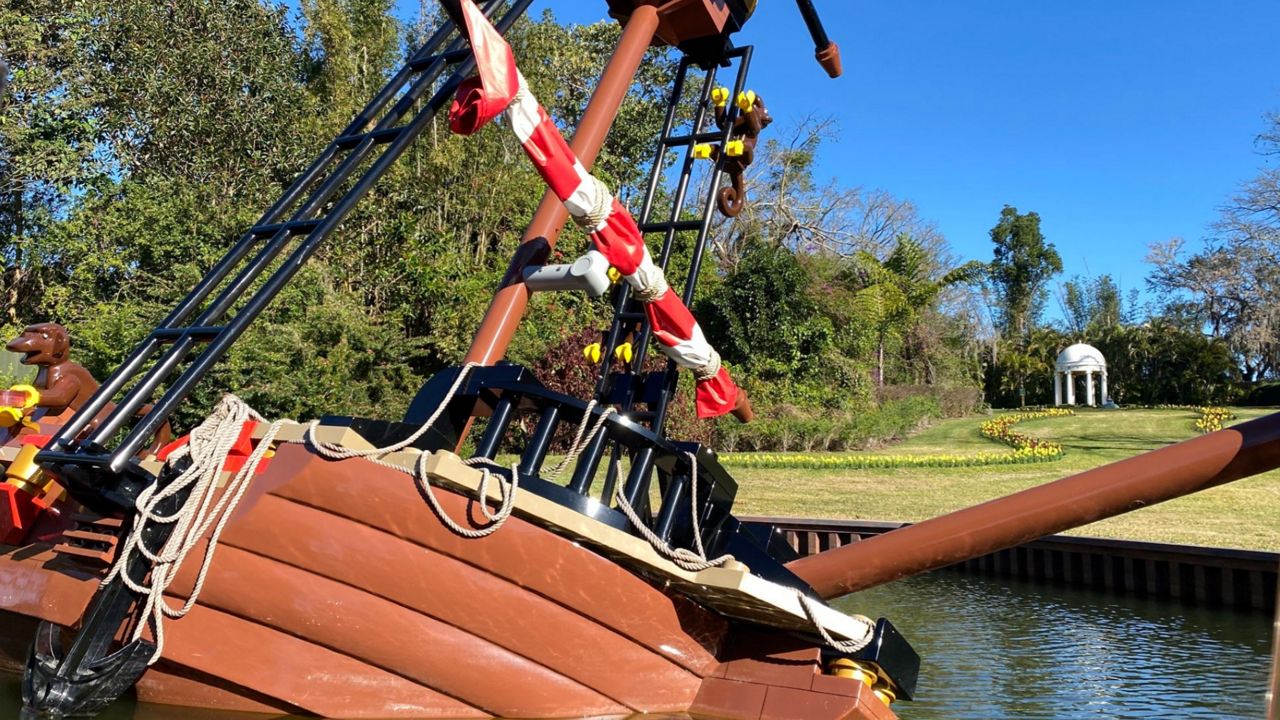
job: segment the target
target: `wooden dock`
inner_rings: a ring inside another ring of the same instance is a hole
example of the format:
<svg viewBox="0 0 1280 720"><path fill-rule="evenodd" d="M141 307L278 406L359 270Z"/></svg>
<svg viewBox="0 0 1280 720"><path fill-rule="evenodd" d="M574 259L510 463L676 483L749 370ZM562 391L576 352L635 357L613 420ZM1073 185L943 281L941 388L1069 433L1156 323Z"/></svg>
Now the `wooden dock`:
<svg viewBox="0 0 1280 720"><path fill-rule="evenodd" d="M1141 596L1173 598L1192 604L1274 612L1280 553L1060 535L1052 535L1025 544L949 566L944 571L976 573L1002 577L1015 577L1093 590ZM810 555L901 527L907 523L860 520L847 521L765 517L746 517L743 522L772 525L782 532L793 549L802 555Z"/></svg>

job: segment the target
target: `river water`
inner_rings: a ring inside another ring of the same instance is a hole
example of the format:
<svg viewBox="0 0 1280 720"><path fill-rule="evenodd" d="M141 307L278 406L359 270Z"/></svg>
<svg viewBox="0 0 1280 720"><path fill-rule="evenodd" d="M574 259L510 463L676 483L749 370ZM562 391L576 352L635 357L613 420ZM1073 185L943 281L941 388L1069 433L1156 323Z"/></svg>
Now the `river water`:
<svg viewBox="0 0 1280 720"><path fill-rule="evenodd" d="M1061 718L1260 718L1265 717L1272 618L1264 614L1189 607L1174 601L1113 596L1015 580L997 579L944 571L855 594L839 602L846 611L889 617L923 657L916 702L894 703L902 720L973 720Z"/></svg>
<svg viewBox="0 0 1280 720"><path fill-rule="evenodd" d="M916 701L894 704L902 720L1020 720L1090 718L1213 718L1217 720L1264 717L1270 657L1271 618L1263 614L1188 607L1172 601L1111 596L1016 580L994 579L945 571L858 593L839 602L844 610L891 618L924 658ZM110 720L219 720L260 717L137 705L126 699L104 716ZM5 678L0 681L0 717L16 717L20 703L17 679Z"/></svg>

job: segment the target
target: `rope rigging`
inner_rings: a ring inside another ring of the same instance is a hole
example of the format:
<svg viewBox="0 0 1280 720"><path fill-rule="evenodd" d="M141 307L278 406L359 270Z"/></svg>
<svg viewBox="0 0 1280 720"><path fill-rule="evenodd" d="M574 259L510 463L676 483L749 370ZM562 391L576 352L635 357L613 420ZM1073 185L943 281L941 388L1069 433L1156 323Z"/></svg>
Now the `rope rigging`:
<svg viewBox="0 0 1280 720"><path fill-rule="evenodd" d="M103 585L118 577L141 598L142 612L131 639L139 640L148 626L152 628L156 647L148 663L154 663L163 653L165 620L184 617L198 601L224 530L242 500L281 429L293 421L279 420L271 423L242 466L231 475L219 496L219 483L225 462L248 422L265 422L262 416L235 395L225 394L210 416L191 432L189 441L168 456L169 467L187 463L175 479L162 487L153 483L138 497L136 518ZM301 438L284 443L309 445L318 455L331 460L362 459L411 476L430 507L446 527L464 538L480 539L496 532L513 513L519 485L518 462L507 468L488 458L476 457L463 461L482 472L475 500L487 525L472 528L450 517L436 495L426 469L431 452L420 452L411 470L385 459L386 455L408 448L436 423L478 363L464 365L435 411L416 431L404 439L383 447L359 450L324 441L317 435L319 420L309 423ZM689 573L726 565L735 560L729 553L709 559L704 546L698 508L698 465L696 455L686 452L690 475L690 518L693 534L693 548L675 548L655 533L621 492L615 494L616 507L658 554ZM596 401L587 404L567 455L548 473L552 481L594 440L617 410L611 406L595 413ZM208 535L192 590L179 607L172 606L163 598L187 558ZM873 635L870 620L856 616L869 630L860 640L836 641L817 618L810 598L799 592L800 603L806 616L829 646L848 653L864 647ZM158 552L150 549L144 540L148 528L156 524L174 524L170 538ZM142 558L153 564L148 583L131 580L128 566ZM169 515L161 511L163 504L183 492L188 494L180 507ZM490 483L497 477L499 505L491 510L488 503ZM622 475L621 457L614 459L615 470ZM493 470L497 468L510 471L510 479Z"/></svg>

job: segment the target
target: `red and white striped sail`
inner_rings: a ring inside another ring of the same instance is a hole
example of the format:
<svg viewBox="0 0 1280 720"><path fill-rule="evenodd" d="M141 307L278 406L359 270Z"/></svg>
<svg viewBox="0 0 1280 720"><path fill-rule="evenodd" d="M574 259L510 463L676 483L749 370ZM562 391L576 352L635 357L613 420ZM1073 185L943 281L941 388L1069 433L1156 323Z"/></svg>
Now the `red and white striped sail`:
<svg viewBox="0 0 1280 720"><path fill-rule="evenodd" d="M462 0L462 12L480 74L461 85L449 114L452 131L469 136L506 110L512 128L535 167L581 228L587 230L594 245L622 275L642 304L661 350L680 366L694 371L696 378L696 404L699 417L716 417L734 410L740 392L684 302L669 287L660 268L653 262L634 218L603 183L585 169L518 72L511 49L471 0Z"/></svg>

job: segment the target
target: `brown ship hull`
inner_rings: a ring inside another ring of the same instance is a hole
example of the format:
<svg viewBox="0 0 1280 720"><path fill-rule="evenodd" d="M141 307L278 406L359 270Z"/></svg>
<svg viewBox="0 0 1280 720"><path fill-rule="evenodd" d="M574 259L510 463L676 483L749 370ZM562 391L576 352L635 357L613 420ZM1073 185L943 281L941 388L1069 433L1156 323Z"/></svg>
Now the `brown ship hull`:
<svg viewBox="0 0 1280 720"><path fill-rule="evenodd" d="M207 708L344 717L553 717L687 711L725 717L892 718L894 714L860 682L822 674L819 648L781 633L754 632L653 583L564 537L514 516L489 538L465 539L449 531L429 510L409 476L360 460L326 461L297 446L284 447L256 482L224 534L197 605L187 617L166 624L163 658L143 676L136 689L141 701ZM0 549L0 654L11 669L24 659L38 618L73 627L93 593L102 570L41 546ZM437 491L447 511L464 518L470 503L458 494ZM191 591L196 570L192 559L173 588L175 602Z"/></svg>

